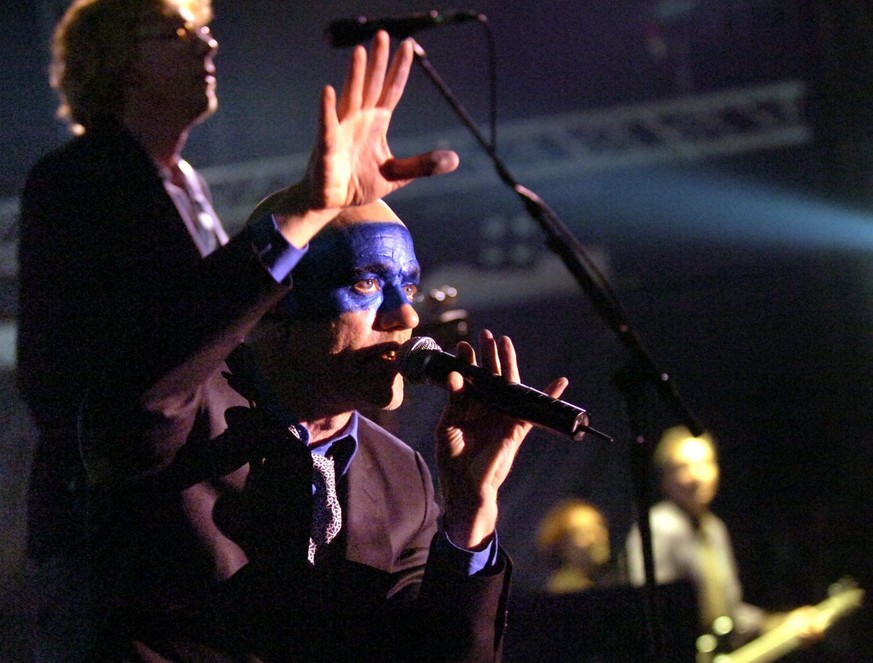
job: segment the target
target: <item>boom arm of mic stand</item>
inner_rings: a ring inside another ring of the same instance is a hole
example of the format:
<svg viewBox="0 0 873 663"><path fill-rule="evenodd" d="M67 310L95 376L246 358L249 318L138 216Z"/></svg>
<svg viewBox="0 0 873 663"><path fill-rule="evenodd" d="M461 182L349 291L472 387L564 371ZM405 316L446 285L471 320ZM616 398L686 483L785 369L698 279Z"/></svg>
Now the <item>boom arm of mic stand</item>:
<svg viewBox="0 0 873 663"><path fill-rule="evenodd" d="M630 353L630 360L617 383L627 402L634 440L632 460L638 523L641 535L648 601L650 637L654 652L659 659L664 657L664 645L656 585L648 513L650 504L647 493L648 471L651 456L646 439L646 423L642 401L647 385L653 385L678 418L683 421L694 435L702 435L704 428L682 399L668 373L659 370L629 322L618 299L604 276L556 213L534 192L517 182L497 154L494 145L486 141L472 118L431 64L425 50L413 39L415 60L434 84L491 159L501 180L519 196L527 212L546 232L548 247L557 254L593 303L594 307Z"/></svg>
<svg viewBox="0 0 873 663"><path fill-rule="evenodd" d="M416 41L412 40L416 60L491 159L501 180L518 195L529 215L537 221L546 234L548 247L559 256L578 283L592 300L596 309L626 348L632 353L631 363L635 368L630 374L645 380L652 380L675 413L695 435L701 434L704 428L683 401L669 375L659 370L628 321L627 316L604 276L560 218L537 194L516 181L495 151L494 146L486 140L472 118L448 87L430 62L425 51Z"/></svg>

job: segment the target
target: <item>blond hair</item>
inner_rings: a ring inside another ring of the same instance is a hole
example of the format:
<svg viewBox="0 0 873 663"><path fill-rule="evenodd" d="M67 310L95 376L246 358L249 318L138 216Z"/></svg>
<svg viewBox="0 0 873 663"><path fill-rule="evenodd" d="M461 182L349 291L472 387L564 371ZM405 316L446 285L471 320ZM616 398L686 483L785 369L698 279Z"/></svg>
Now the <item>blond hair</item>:
<svg viewBox="0 0 873 663"><path fill-rule="evenodd" d="M82 133L86 130L111 122L118 117L124 101L124 77L133 59L137 44L137 29L142 18L150 14L169 17L181 14L198 26L206 25L212 18L211 0L76 0L67 10L55 29L52 44L52 60L49 73L50 83L61 99L56 116L70 123L73 133Z"/></svg>
<svg viewBox="0 0 873 663"><path fill-rule="evenodd" d="M702 441L710 447L713 453L713 458L717 459L717 449L715 440L713 436L707 432L705 432L699 436L694 436L686 426L682 425L678 425L665 430L660 439L654 451L653 461L658 470L662 471L668 468L672 465L675 451L680 445L690 439L697 439Z"/></svg>
<svg viewBox="0 0 873 663"><path fill-rule="evenodd" d="M583 514L590 516L590 525L607 531L608 527L607 520L601 511L591 503L577 498L568 498L553 506L541 521L537 535L537 545L541 553L550 556L557 554L562 543L577 526L578 515Z"/></svg>

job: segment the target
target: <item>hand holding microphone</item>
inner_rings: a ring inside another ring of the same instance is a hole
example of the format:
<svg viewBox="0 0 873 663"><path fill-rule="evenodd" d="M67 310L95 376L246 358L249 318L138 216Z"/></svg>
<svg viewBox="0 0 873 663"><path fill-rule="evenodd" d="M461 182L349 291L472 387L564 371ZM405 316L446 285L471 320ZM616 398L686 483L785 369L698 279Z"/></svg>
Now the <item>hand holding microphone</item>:
<svg viewBox="0 0 873 663"><path fill-rule="evenodd" d="M437 385L449 390L451 394L436 430L436 456L445 509L445 530L452 542L468 549L478 548L491 536L496 526L498 509L497 495L513 464L520 446L534 423L558 430L579 439L587 428L587 415L583 410L557 400L568 383L564 378L552 382L543 393L520 384L515 348L508 337L496 339L488 330L478 335L482 367L475 365L475 352L467 342L458 343L458 357L442 352L432 339L425 337L414 338L402 345L397 354L398 371L410 381Z"/></svg>
<svg viewBox="0 0 873 663"><path fill-rule="evenodd" d="M535 389L494 374L482 367L474 365L443 351L433 339L426 337L414 337L402 345L397 356L400 373L410 382L429 384L446 388L446 380L452 371L460 373L472 398L504 413L567 436L578 441L587 433L612 441L611 437L588 426L589 418L585 410Z"/></svg>

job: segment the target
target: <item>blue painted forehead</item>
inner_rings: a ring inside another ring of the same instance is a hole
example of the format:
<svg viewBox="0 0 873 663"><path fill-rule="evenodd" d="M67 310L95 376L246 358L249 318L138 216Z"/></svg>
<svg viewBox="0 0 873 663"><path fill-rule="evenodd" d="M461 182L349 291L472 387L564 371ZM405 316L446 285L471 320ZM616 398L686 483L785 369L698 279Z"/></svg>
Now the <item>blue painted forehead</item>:
<svg viewBox="0 0 873 663"><path fill-rule="evenodd" d="M309 249L293 273L297 279L317 279L323 283L343 283L367 267L378 267L399 272L418 267L411 236L403 225L389 222L370 221L342 227L328 227L316 236L310 243Z"/></svg>

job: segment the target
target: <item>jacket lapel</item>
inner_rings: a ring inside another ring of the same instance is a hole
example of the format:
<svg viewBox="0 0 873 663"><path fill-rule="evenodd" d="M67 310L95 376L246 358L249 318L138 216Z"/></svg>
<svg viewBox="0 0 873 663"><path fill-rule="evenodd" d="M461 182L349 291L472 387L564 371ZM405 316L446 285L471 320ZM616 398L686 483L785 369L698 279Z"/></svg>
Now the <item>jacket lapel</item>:
<svg viewBox="0 0 873 663"><path fill-rule="evenodd" d="M385 502L388 497L388 486L382 473L378 471L373 453L378 441L372 439L372 433L368 426L361 426L357 454L349 469L348 480L347 527L347 541L346 558L350 561L359 563L388 572L392 571L394 561L390 543L390 539L387 535L389 524L386 517Z"/></svg>

